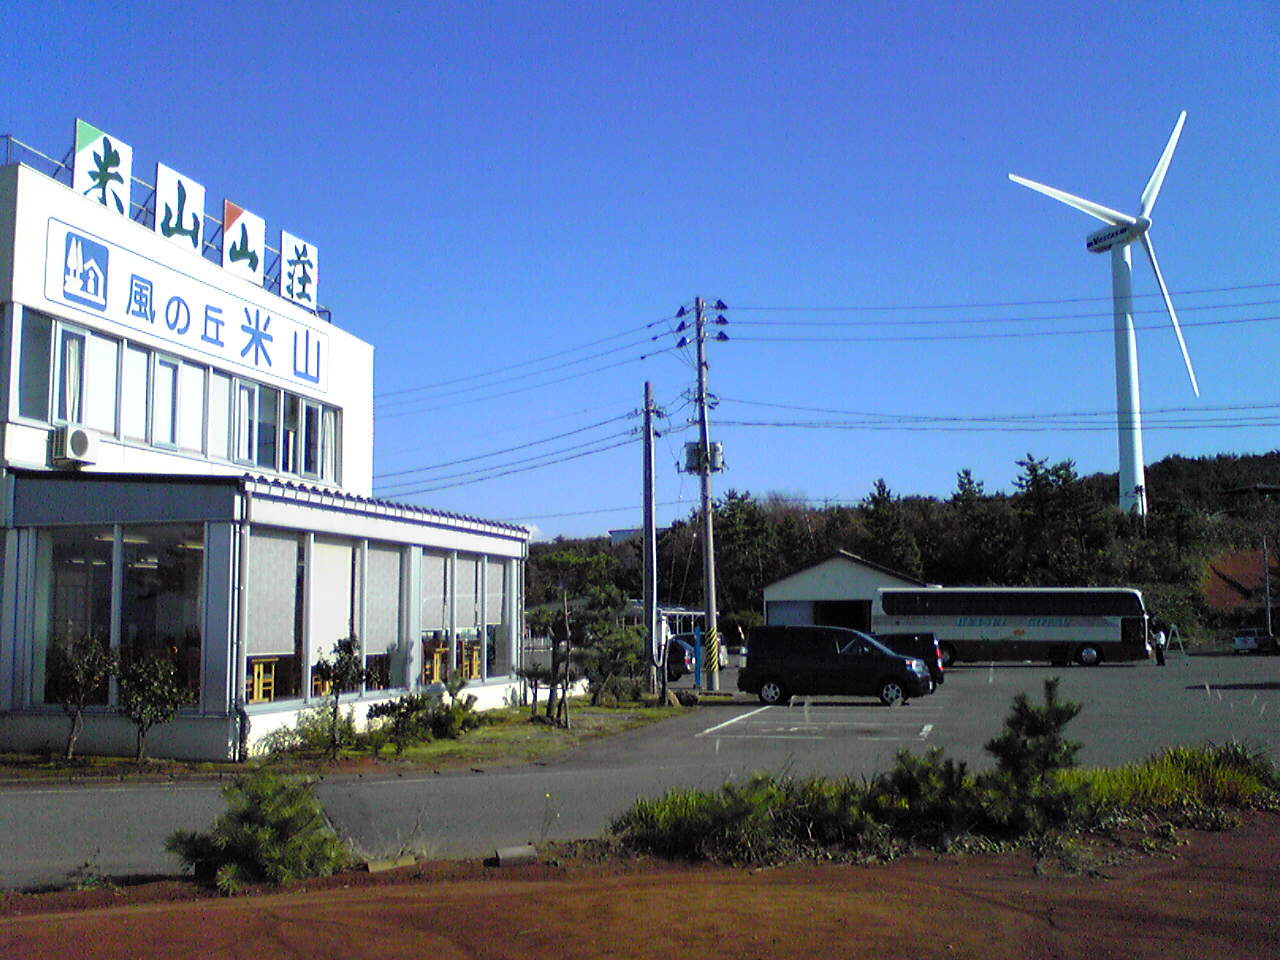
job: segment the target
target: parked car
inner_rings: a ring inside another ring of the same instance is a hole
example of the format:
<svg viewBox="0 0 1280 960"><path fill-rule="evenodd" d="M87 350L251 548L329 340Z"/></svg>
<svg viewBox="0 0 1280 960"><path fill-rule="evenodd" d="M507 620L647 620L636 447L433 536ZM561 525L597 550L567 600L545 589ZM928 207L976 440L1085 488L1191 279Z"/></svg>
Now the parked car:
<svg viewBox="0 0 1280 960"><path fill-rule="evenodd" d="M882 644L897 653L922 659L928 668L931 677L936 686L945 682L945 668L940 645L935 635L930 633L918 634L872 634Z"/></svg>
<svg viewBox="0 0 1280 960"><path fill-rule="evenodd" d="M692 643L692 634L689 634L690 641L683 640L681 634L668 639L667 658L666 657L668 681L677 681L694 670L694 659Z"/></svg>
<svg viewBox="0 0 1280 960"><path fill-rule="evenodd" d="M747 662L738 675L738 690L756 694L763 703L770 705L788 702L793 695L818 694L875 695L886 705L895 705L932 692L935 688L926 663L921 659L896 653L868 634L847 628L815 626L768 626L752 628L749 633Z"/></svg>
<svg viewBox="0 0 1280 960"><path fill-rule="evenodd" d="M1232 644L1234 653L1257 652L1264 652L1275 653L1280 652L1276 637L1263 628L1248 627L1238 630L1233 638Z"/></svg>

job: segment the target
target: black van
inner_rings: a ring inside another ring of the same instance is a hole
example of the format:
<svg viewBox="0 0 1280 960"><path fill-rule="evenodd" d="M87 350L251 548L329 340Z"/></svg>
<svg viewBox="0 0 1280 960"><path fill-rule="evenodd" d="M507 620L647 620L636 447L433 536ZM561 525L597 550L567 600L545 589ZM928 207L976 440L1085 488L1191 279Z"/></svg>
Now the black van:
<svg viewBox="0 0 1280 960"><path fill-rule="evenodd" d="M851 629L821 626L767 626L750 628L746 664L738 674L738 690L756 694L764 704L786 703L793 695L816 694L877 695L883 703L891 706L933 692L934 685L924 660L895 653L870 635Z"/></svg>
<svg viewBox="0 0 1280 960"><path fill-rule="evenodd" d="M940 645L935 635L931 633L909 634L889 634L877 633L872 636L885 646L897 653L923 659L936 686L945 682L945 669Z"/></svg>

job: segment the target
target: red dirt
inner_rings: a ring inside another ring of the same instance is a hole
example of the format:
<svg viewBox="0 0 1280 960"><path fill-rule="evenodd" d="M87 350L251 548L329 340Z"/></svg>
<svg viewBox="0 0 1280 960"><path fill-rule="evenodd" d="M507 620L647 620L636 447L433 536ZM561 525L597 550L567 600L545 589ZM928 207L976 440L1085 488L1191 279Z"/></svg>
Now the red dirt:
<svg viewBox="0 0 1280 960"><path fill-rule="evenodd" d="M1241 828L1223 833L1184 832L1185 845L1103 866L1106 878L1038 873L1030 857L908 858L883 867L828 865L759 870L679 867L648 861L541 865L500 870L466 862L424 864L387 874L344 875L280 893L224 899L198 894L189 884L161 883L128 888L0 898L0 957L329 958L352 960L418 955L436 958L680 958L977 957L987 960L1042 958L1280 958L1280 923L1276 911L1280 886L1280 815L1254 813Z"/></svg>

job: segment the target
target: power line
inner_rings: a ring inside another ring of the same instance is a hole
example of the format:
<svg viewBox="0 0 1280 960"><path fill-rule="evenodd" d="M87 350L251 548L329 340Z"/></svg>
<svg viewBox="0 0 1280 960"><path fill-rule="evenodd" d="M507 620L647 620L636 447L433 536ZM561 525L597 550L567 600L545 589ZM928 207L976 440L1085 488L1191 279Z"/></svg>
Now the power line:
<svg viewBox="0 0 1280 960"><path fill-rule="evenodd" d="M818 327L823 328L852 327L928 326L1011 323L1054 322L1083 319L1098 319L1112 316L1112 311L1066 314L1049 314L1038 316L987 317L973 317L921 320L869 320L823 321L789 320L766 321L734 320L734 326ZM1266 306L1275 306L1280 300L1264 300L1230 303L1206 304L1178 307L1179 315L1197 311ZM1132 311L1132 315L1166 315L1166 309L1161 305L1150 309Z"/></svg>
<svg viewBox="0 0 1280 960"><path fill-rule="evenodd" d="M479 483L519 473L528 472L606 452L635 442L634 434L625 439L613 444L544 463L501 471L488 476L420 488L399 493L398 497L410 496Z"/></svg>
<svg viewBox="0 0 1280 960"><path fill-rule="evenodd" d="M953 416L902 414L847 410L776 403L721 396L721 403L736 404L802 412L819 413L855 417L878 418L880 422L943 421L970 422L992 422L1001 423L1027 421L1048 421L1070 417L1114 417L1115 409L1055 412L1036 414L1010 414L957 417ZM1200 413L1280 409L1280 403L1256 402L1220 406L1151 408L1143 414Z"/></svg>
<svg viewBox="0 0 1280 960"><path fill-rule="evenodd" d="M481 397L473 397L448 403L408 410L397 411L380 415L380 419L389 419L432 412L460 406L485 402L521 393L553 386L558 386L567 382L596 374L611 369L643 361L664 354L673 352L676 348L672 346L663 348L635 357L600 366L592 369L556 379L498 392Z"/></svg>
<svg viewBox="0 0 1280 960"><path fill-rule="evenodd" d="M1017 301L922 304L899 304L836 306L785 306L735 305L729 309L736 311L815 312L872 312L974 309L990 309L1010 307L1038 306L1111 301L1112 297L1083 297ZM1280 287L1280 281L1180 291L1172 291L1170 296L1188 296ZM1157 294L1138 294L1133 298L1152 296Z"/></svg>
<svg viewBox="0 0 1280 960"><path fill-rule="evenodd" d="M1115 332L1110 328L1091 328L1073 330L984 332L967 334L933 334L841 337L751 336L734 336L733 342L816 343L862 343L951 341L981 339L1020 339L1088 335ZM1186 322L1181 325L1184 329L1276 321L1280 316L1262 316L1256 317ZM1134 330L1151 330L1164 329L1165 324L1135 325Z"/></svg>
<svg viewBox="0 0 1280 960"><path fill-rule="evenodd" d="M633 411L572 430L567 431L544 438L486 453L444 462L374 475L373 479L377 480L385 478L441 469L447 467L489 458L539 445L588 431L635 415Z"/></svg>
<svg viewBox="0 0 1280 960"><path fill-rule="evenodd" d="M434 402L438 399L491 389L497 384L477 384L448 391L429 397L416 397L404 396L381 403L381 410L391 406L402 405L423 402ZM658 338L655 336L636 341L557 365L556 369L574 366L650 343ZM508 383L545 375L549 370L536 370L506 378L501 382ZM438 384L401 392L423 392L434 389Z"/></svg>
<svg viewBox="0 0 1280 960"><path fill-rule="evenodd" d="M572 347L536 358L483 372L460 377L450 380L437 382L429 386L406 388L375 394L375 401L382 398L423 391L443 386L447 386L473 379L490 376L559 357L608 342L641 330L650 329L656 325L675 319L673 317L666 317L601 338L576 347Z"/></svg>
<svg viewBox="0 0 1280 960"><path fill-rule="evenodd" d="M421 478L380 486L380 490L385 492L422 483L433 483L442 480L482 475L508 467L543 460L549 457L555 457L562 453L578 450L599 443L604 440L633 435L633 431L628 430L596 438L556 450L506 462L431 478Z"/></svg>

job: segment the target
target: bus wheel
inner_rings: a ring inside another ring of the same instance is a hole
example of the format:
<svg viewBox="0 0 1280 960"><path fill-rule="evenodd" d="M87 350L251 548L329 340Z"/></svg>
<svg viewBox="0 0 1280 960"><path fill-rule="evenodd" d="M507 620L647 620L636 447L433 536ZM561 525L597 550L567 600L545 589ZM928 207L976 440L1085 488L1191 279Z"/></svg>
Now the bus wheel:
<svg viewBox="0 0 1280 960"><path fill-rule="evenodd" d="M942 643L940 646L940 651L942 662L944 669L950 668L956 661L955 651L952 645L948 643Z"/></svg>
<svg viewBox="0 0 1280 960"><path fill-rule="evenodd" d="M1097 666L1102 660L1102 656L1101 652L1097 647L1090 645L1084 645L1078 649L1076 656L1077 662L1083 666Z"/></svg>

